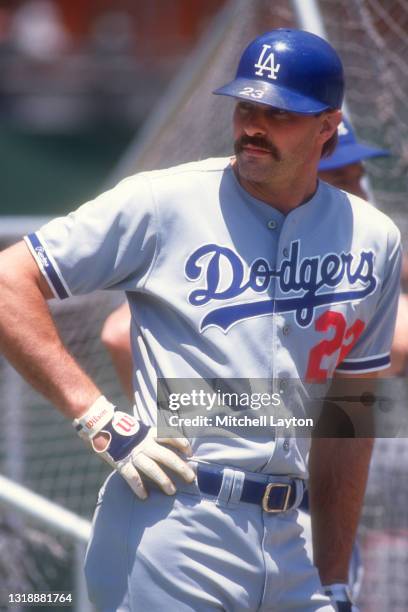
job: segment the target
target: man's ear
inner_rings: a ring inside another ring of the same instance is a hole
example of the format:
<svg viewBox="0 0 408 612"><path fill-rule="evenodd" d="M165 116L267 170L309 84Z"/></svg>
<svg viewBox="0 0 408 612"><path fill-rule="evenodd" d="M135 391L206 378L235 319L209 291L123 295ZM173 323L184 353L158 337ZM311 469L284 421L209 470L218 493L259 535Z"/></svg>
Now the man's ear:
<svg viewBox="0 0 408 612"><path fill-rule="evenodd" d="M338 126L342 120L342 114L341 110L332 110L327 112L322 115L321 134L325 136L325 140L328 140L335 132Z"/></svg>

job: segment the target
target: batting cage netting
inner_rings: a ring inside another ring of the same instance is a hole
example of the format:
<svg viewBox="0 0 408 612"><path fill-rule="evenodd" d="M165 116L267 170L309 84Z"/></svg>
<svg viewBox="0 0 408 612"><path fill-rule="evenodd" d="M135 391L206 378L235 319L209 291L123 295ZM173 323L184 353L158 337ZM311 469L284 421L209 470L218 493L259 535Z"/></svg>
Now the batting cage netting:
<svg viewBox="0 0 408 612"><path fill-rule="evenodd" d="M366 162L374 202L395 220L401 229L406 249L408 232L407 173L408 159L408 0L321 0L317 4L322 25L344 61L347 83L347 108L359 139L390 150L393 157ZM233 77L238 58L246 42L260 33L276 27L299 27L299 14L294 2L262 0L232 0L221 5L220 11L168 90L160 99L135 141L126 152L109 181L109 187L121 178L139 170L168 167L181 162L232 153L231 118L234 100L210 95L213 90ZM82 443L66 420L20 378L0 356L0 473L87 519L91 518L98 490L109 470ZM364 568L364 575L358 603L364 612L402 612L408 609L408 481L408 440L402 439L379 439L376 443L359 534ZM71 591L75 580L74 547L69 539L2 505L0 496L0 582L2 590ZM61 335L71 352L112 401L124 406L128 403L122 393L107 352L101 344L100 333L106 317L123 300L123 296L112 293L97 293L87 297L50 303ZM21 237L17 230L14 236L0 237L1 248Z"/></svg>

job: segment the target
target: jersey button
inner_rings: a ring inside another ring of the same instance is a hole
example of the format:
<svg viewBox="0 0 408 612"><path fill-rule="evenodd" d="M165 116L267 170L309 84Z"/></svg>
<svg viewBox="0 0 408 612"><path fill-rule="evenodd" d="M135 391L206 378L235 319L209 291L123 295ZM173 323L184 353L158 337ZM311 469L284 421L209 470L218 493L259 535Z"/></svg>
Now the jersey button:
<svg viewBox="0 0 408 612"><path fill-rule="evenodd" d="M283 444L283 447L285 451L288 451L290 447L290 445L289 440L285 440Z"/></svg>
<svg viewBox="0 0 408 612"><path fill-rule="evenodd" d="M283 251L283 255L284 257L288 257L289 256L289 252L288 248L284 248Z"/></svg>
<svg viewBox="0 0 408 612"><path fill-rule="evenodd" d="M267 226L268 228L274 230L272 229L276 229L277 225L277 222L273 220L269 220L267 224Z"/></svg>
<svg viewBox="0 0 408 612"><path fill-rule="evenodd" d="M291 329L290 326L291 325L285 325L282 329L282 331L284 335L288 335L289 334Z"/></svg>

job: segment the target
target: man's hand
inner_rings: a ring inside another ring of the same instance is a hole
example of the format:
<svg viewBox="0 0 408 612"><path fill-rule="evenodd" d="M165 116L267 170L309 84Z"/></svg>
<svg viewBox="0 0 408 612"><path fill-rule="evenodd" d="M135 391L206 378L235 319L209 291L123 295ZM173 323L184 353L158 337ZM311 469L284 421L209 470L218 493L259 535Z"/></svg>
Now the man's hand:
<svg viewBox="0 0 408 612"><path fill-rule="evenodd" d="M174 471L186 481L191 483L195 478L195 472L174 452L161 445L163 443L171 445L184 454L191 456L192 452L188 441L184 438L157 438L157 430L153 427L149 427L129 414L117 410L104 396L100 396L92 405L85 414L74 420L73 424L80 436L91 444L93 450L119 472L128 483L136 495L141 499L146 499L148 495L139 473L142 472L158 485L166 494L171 495L175 493L176 489L173 483L159 465L159 463Z"/></svg>

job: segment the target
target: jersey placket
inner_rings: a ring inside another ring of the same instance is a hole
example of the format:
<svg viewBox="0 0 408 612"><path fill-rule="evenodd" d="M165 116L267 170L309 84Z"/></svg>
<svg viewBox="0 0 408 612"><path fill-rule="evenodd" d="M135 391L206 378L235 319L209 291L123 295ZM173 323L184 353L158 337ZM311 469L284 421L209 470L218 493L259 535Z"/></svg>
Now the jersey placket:
<svg viewBox="0 0 408 612"><path fill-rule="evenodd" d="M290 343L289 338L293 332L293 316L291 312L283 314L276 311L276 300L282 296L278 274L271 284L271 297L274 302L274 312L272 318L273 334L272 338L273 342L272 376L273 384L272 392L280 394L282 405L288 401L290 394L290 379L295 377L296 367L292 360L291 353L288 349ZM285 436L279 428L275 428L275 450L268 463L268 467L271 473L279 473L282 468L291 462L291 456L296 453L289 434ZM289 254L290 243L296 231L296 221L292 213L284 218L280 225L273 269L277 272Z"/></svg>

